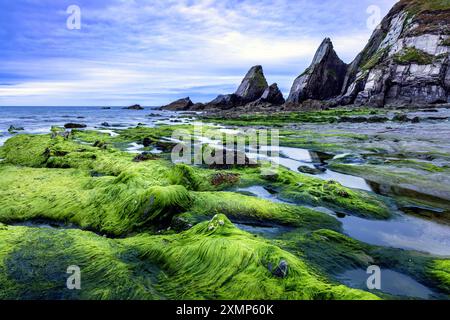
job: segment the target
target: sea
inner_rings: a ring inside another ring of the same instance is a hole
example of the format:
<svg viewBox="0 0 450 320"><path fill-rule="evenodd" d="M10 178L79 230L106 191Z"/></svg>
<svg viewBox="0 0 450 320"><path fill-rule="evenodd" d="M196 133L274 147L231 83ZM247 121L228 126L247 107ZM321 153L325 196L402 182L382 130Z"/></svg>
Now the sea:
<svg viewBox="0 0 450 320"><path fill-rule="evenodd" d="M175 119L180 115L173 112L167 111L161 111L156 107L147 107L143 110L129 110L122 107L111 107L109 110L102 107L40 107L15 107L2 106L0 109L0 146L13 135L7 131L11 126L25 129L17 132L20 134L40 134L49 133L52 126L63 126L68 123L86 124L87 128L107 132L113 129L123 129L136 126L140 124L151 127L157 124L172 124L176 121L188 121L181 119Z"/></svg>

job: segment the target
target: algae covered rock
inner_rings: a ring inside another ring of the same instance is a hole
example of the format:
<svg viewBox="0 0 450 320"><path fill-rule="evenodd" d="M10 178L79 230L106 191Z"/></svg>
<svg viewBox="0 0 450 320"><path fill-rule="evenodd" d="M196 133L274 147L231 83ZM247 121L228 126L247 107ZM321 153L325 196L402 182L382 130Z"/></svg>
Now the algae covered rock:
<svg viewBox="0 0 450 320"><path fill-rule="evenodd" d="M273 275L280 278L284 278L287 277L288 273L288 264L285 260L281 260L277 267L274 270L272 265L270 262L268 268L270 272L272 272Z"/></svg>
<svg viewBox="0 0 450 320"><path fill-rule="evenodd" d="M63 126L67 129L80 129L85 128L88 126L84 124L74 123L68 123Z"/></svg>

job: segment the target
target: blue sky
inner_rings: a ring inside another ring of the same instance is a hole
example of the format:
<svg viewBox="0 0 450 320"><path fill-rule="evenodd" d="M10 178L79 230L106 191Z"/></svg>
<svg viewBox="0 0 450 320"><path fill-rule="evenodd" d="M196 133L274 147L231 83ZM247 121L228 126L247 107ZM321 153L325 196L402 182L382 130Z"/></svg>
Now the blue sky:
<svg viewBox="0 0 450 320"><path fill-rule="evenodd" d="M373 30L366 25L370 15L366 10L372 5L379 7L383 17L396 1L391 0L178 0L0 0L0 105L7 106L24 105L67 106L100 105L128 105L136 103L149 106L162 105L178 98L189 96L196 102L205 102L220 94L234 92L250 66L262 64L269 83L277 82L284 93L288 93L293 80L309 65L318 46L325 37L331 37L339 56L346 62L350 62L365 45ZM69 15L65 11L72 4L81 8L81 30L69 30L65 24Z"/></svg>

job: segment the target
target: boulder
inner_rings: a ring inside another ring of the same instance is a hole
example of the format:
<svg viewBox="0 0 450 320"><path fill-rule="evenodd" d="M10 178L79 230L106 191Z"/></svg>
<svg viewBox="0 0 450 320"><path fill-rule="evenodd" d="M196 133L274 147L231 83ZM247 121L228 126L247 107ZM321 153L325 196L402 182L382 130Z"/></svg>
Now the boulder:
<svg viewBox="0 0 450 320"><path fill-rule="evenodd" d="M276 105L281 105L285 103L285 100L282 93L279 89L277 84L275 83L274 83L265 90L260 99L261 102L265 102L270 103Z"/></svg>
<svg viewBox="0 0 450 320"><path fill-rule="evenodd" d="M189 97L185 97L187 98L180 99L160 108L161 110L178 111L184 111L188 110L194 105L190 98Z"/></svg>
<svg viewBox="0 0 450 320"><path fill-rule="evenodd" d="M287 277L288 273L288 265L287 261L283 260L281 260L278 266L274 269L271 263L269 263L268 268L271 273L275 276L280 278L284 278Z"/></svg>
<svg viewBox="0 0 450 320"><path fill-rule="evenodd" d="M317 100L326 100L337 96L341 93L347 71L347 65L339 58L334 50L333 45L330 39L326 38L322 43L316 53L312 63L294 82L287 100L287 104L299 104L308 99Z"/></svg>

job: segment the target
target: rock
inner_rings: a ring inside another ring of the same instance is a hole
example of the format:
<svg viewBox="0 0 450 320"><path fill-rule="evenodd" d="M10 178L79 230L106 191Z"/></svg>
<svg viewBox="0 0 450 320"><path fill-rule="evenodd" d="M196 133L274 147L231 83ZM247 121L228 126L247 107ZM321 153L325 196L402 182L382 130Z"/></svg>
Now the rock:
<svg viewBox="0 0 450 320"><path fill-rule="evenodd" d="M205 104L201 103L196 103L189 109L192 111L201 111L205 109Z"/></svg>
<svg viewBox="0 0 450 320"><path fill-rule="evenodd" d="M406 114L397 114L393 117L392 121L401 122L407 122L411 121Z"/></svg>
<svg viewBox="0 0 450 320"><path fill-rule="evenodd" d="M365 163L365 161L360 155L348 153L344 153L346 154L341 154L337 155L332 158L333 163L353 164L361 164Z"/></svg>
<svg viewBox="0 0 450 320"><path fill-rule="evenodd" d="M341 93L347 71L347 65L339 58L334 50L333 45L330 39L326 38L322 43L316 53L312 63L294 82L287 100L287 104L299 104L308 99L317 100L324 100L336 97Z"/></svg>
<svg viewBox="0 0 450 320"><path fill-rule="evenodd" d="M341 116L338 120L339 123L346 123L344 122L351 123L363 123L368 122L368 118L367 117L357 116L352 117L350 116Z"/></svg>
<svg viewBox="0 0 450 320"><path fill-rule="evenodd" d="M267 93L267 98L277 100L275 101L280 101L276 85L270 89L266 80L263 71L262 66L253 66L248 72L235 93L224 95L220 95L212 101L203 105L196 106L196 108L191 107L191 110L227 110L244 106L251 103L255 103L252 105L257 105L260 103L266 103L267 101L262 100L261 97L266 93L266 89L270 90Z"/></svg>
<svg viewBox="0 0 450 320"><path fill-rule="evenodd" d="M277 84L275 83L266 88L266 89L259 100L262 102L265 102L276 105L281 105L285 103L285 100L282 93L279 89Z"/></svg>
<svg viewBox="0 0 450 320"><path fill-rule="evenodd" d="M449 38L450 3L433 8L426 4L426 1L413 1L401 0L392 9L373 34L367 46L350 65L342 90L341 104L348 104L365 105L378 107L391 106L429 105L449 102L450 73L448 68L450 48L445 45L445 40Z"/></svg>
<svg viewBox="0 0 450 320"><path fill-rule="evenodd" d="M108 122L104 122L100 125L103 127L110 127L110 124Z"/></svg>
<svg viewBox="0 0 450 320"><path fill-rule="evenodd" d="M221 170L226 169L230 169L236 167L257 167L260 165L254 160L249 158L244 152L237 150L231 150L227 149L219 150L212 148L207 151L205 149L203 154L208 154L212 157L216 157L218 154L218 152L222 152L220 160L213 163L208 164L209 169L219 169ZM208 146L205 147L208 148Z"/></svg>
<svg viewBox="0 0 450 320"><path fill-rule="evenodd" d="M205 105L205 109L217 109L226 110L230 109L243 105L243 102L241 98L235 94L231 94L227 95L220 95L215 99Z"/></svg>
<svg viewBox="0 0 450 320"><path fill-rule="evenodd" d="M12 125L11 125L8 130L8 132L12 134L13 133L17 133L18 131L22 131L26 130L22 127L16 127Z"/></svg>
<svg viewBox="0 0 450 320"><path fill-rule="evenodd" d="M284 278L287 277L288 273L288 265L287 261L283 260L281 260L279 264L275 269L276 270L272 270L273 268L271 263L269 263L268 268L271 273L275 276L280 278Z"/></svg>
<svg viewBox="0 0 450 320"><path fill-rule="evenodd" d="M102 149L107 149L107 143L103 141L95 141L93 145L93 147L96 147Z"/></svg>
<svg viewBox="0 0 450 320"><path fill-rule="evenodd" d="M130 110L144 110L144 108L138 104L133 105L128 107L123 108L123 109Z"/></svg>
<svg viewBox="0 0 450 320"><path fill-rule="evenodd" d="M166 141L161 140L157 141L154 141L152 144L157 148L163 151L164 152L171 152L173 149L177 144L177 143L169 141Z"/></svg>
<svg viewBox="0 0 450 320"><path fill-rule="evenodd" d="M185 97L187 98L180 99L160 108L161 110L178 111L184 111L188 110L194 105L190 98L189 97Z"/></svg>
<svg viewBox="0 0 450 320"><path fill-rule="evenodd" d="M105 110L109 110L112 108L110 107L103 107L101 109Z"/></svg>
<svg viewBox="0 0 450 320"><path fill-rule="evenodd" d="M243 104L255 101L261 97L268 87L268 83L267 82L264 75L262 66L258 65L251 68L246 75L235 93L235 95L239 97Z"/></svg>
<svg viewBox="0 0 450 320"><path fill-rule="evenodd" d="M448 120L448 117L442 116L444 117L429 117L425 118L428 120L435 121L443 121Z"/></svg>
<svg viewBox="0 0 450 320"><path fill-rule="evenodd" d="M72 123L68 123L63 126L67 129L80 129L85 128L88 126L84 124Z"/></svg>
<svg viewBox="0 0 450 320"><path fill-rule="evenodd" d="M237 174L231 173L226 173L221 172L214 174L211 179L211 184L215 186L218 186L226 184L230 185L234 185L239 182L240 178L241 177Z"/></svg>
<svg viewBox="0 0 450 320"><path fill-rule="evenodd" d="M367 122L372 123L383 123L389 121L389 118L382 116L372 116L367 119Z"/></svg>
<svg viewBox="0 0 450 320"><path fill-rule="evenodd" d="M153 140L151 138L145 137L147 138L144 138L142 144L145 146L143 147L148 147L152 144Z"/></svg>
<svg viewBox="0 0 450 320"><path fill-rule="evenodd" d="M312 175L318 175L324 172L323 170L316 168L314 168L306 166L299 166L298 169L299 172Z"/></svg>
<svg viewBox="0 0 450 320"><path fill-rule="evenodd" d="M133 162L142 162L152 160L154 160L158 158L157 156L151 153L147 152L144 152L136 156L133 160Z"/></svg>
<svg viewBox="0 0 450 320"><path fill-rule="evenodd" d="M414 117L411 121L411 122L417 124L415 123L420 123L420 121L421 121L419 117L415 116L417 117Z"/></svg>

